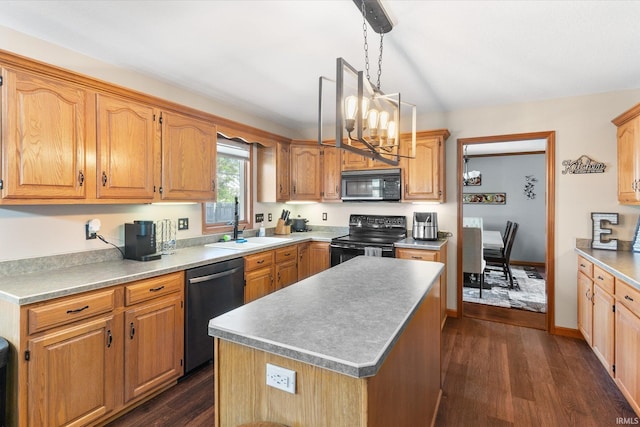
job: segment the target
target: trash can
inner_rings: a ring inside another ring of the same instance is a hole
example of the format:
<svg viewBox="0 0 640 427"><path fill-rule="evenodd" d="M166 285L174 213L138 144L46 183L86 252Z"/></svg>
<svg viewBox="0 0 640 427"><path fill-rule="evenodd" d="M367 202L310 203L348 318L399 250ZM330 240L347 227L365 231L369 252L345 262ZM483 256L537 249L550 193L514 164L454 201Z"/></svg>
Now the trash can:
<svg viewBox="0 0 640 427"><path fill-rule="evenodd" d="M0 337L0 427L5 427L6 423L6 400L7 394L6 390L7 376L7 365L9 354L9 345L6 339Z"/></svg>

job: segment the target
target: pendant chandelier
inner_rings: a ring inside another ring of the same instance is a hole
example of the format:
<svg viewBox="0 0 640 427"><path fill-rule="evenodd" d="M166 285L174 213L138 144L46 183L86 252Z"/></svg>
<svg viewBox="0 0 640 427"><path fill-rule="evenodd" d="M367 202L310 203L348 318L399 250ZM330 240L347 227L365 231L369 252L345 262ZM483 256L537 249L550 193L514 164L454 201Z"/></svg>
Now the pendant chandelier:
<svg viewBox="0 0 640 427"><path fill-rule="evenodd" d="M468 163L469 159L467 154L467 150L468 146L464 145L464 156L463 161L464 159L463 186L471 185L476 179L480 177L481 173L476 170L468 171Z"/></svg>
<svg viewBox="0 0 640 427"><path fill-rule="evenodd" d="M323 111L326 106L323 100L323 82L334 82L336 88L335 111L335 146L390 165L397 166L401 157L415 158L416 110L415 105L401 101L400 93L386 94L380 89L380 83L382 64L383 40L384 34L392 29L393 25L379 0L353 0L360 8L363 18L364 45L366 73L355 69L342 58L336 58L336 79L332 80L325 77L319 77L319 98L318 143L323 145ZM367 21L375 32L380 33L380 41L377 78L377 85L370 82L367 34ZM409 107L411 118L411 147L408 154L400 154L400 136L401 106Z"/></svg>

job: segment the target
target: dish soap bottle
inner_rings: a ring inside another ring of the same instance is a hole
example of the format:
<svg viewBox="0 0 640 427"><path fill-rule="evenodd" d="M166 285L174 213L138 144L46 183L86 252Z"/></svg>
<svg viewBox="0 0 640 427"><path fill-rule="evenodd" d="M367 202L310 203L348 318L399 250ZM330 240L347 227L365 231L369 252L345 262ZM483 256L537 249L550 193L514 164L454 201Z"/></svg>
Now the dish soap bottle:
<svg viewBox="0 0 640 427"><path fill-rule="evenodd" d="M264 226L264 222L261 222L261 227L260 225L258 236L260 237L264 237L266 235Z"/></svg>

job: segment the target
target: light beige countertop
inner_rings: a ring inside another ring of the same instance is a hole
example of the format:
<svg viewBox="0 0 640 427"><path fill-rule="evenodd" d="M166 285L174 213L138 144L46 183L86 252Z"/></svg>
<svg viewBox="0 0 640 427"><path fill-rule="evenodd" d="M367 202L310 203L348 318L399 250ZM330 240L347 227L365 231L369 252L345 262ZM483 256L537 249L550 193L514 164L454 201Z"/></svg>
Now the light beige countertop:
<svg viewBox="0 0 640 427"><path fill-rule="evenodd" d="M410 237L395 243L394 246L398 248L416 249L431 250L441 250L442 246L446 244L448 240L447 238L435 240L416 240Z"/></svg>
<svg viewBox="0 0 640 427"><path fill-rule="evenodd" d="M575 248L577 253L615 276L616 276L635 288L640 289L640 253L636 253L629 251L613 251L597 249L583 248Z"/></svg>
<svg viewBox="0 0 640 427"><path fill-rule="evenodd" d="M257 246L248 245L240 250L233 250L201 245L178 249L172 254L163 256L158 260L143 262L124 259L93 263L29 273L25 273L0 277L0 299L19 305L24 305L125 283L218 262L241 257L250 254L307 241L320 241L329 242L331 238L340 236L345 233L325 232L304 232L281 236L283 241Z"/></svg>

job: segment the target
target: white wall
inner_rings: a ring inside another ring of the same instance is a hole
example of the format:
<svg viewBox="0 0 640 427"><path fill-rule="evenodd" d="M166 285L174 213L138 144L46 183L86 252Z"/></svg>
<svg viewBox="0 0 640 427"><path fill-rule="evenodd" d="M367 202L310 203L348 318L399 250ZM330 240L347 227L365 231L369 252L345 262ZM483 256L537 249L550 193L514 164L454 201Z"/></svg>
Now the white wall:
<svg viewBox="0 0 640 427"><path fill-rule="evenodd" d="M614 227L614 237L631 241L639 212L638 208L618 205L616 197L616 132L610 120L640 101L640 90L626 91L530 103L421 115L417 129L448 128L452 135L446 144L446 166L448 202L441 205L344 203L340 204L288 205L294 214L308 218L311 224L346 226L349 213L403 214L410 217L413 211L437 211L440 229L455 232L457 228L456 185L456 139L461 138L556 130L556 247L556 325L576 329L576 268L575 239L591 237L591 211L621 213L621 225ZM121 206L80 206L0 208L0 261L37 256L72 252L105 247L100 241L84 241L84 222L93 217L102 218L104 235L116 239L121 236L120 225L133 219L190 218L191 230L177 238L198 234L201 217L198 205L159 206L155 205ZM298 138L315 138L315 129L298 135L255 117L249 117L200 96L116 67L97 61L7 29L0 27L0 48L93 76L283 135ZM607 164L607 173L588 175L561 175L561 160L578 158L582 153ZM456 235L449 246L448 308L456 308ZM282 208L282 204L258 204L256 212L272 212L275 220ZM321 221L322 212L328 212L328 221Z"/></svg>
<svg viewBox="0 0 640 427"><path fill-rule="evenodd" d="M546 247L546 231L545 192L546 179L544 154L525 155L499 156L470 158L468 162L469 171L474 170L480 171L482 175L482 184L478 186L469 186L464 188L464 193L506 193L506 204L502 205L482 204L463 204L463 216L483 218L484 229L503 232L507 221L510 220L519 224L510 260L541 263L545 263ZM534 184L536 196L532 199L527 198L524 193L525 179L526 175L533 175L538 181Z"/></svg>

